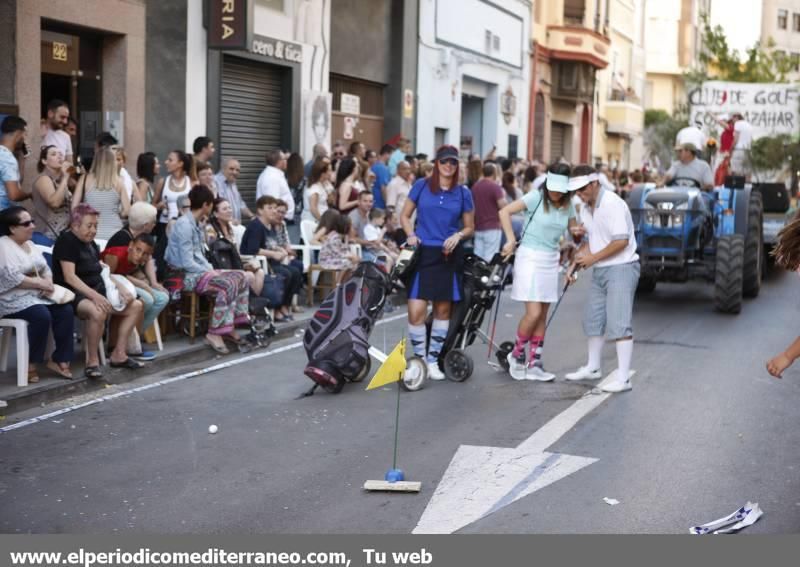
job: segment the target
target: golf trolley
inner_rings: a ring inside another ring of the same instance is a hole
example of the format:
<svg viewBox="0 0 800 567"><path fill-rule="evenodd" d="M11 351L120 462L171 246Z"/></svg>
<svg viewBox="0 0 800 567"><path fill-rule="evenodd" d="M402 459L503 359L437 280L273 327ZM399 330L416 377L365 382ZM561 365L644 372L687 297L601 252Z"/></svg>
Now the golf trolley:
<svg viewBox="0 0 800 567"><path fill-rule="evenodd" d="M473 374L474 362L465 350L479 337L487 344L494 346L493 339L481 329L486 313L492 309L502 290L508 264L498 252L489 263L472 254L467 254L464 261L463 284L463 300L453 304L448 333L439 357L439 367L448 379L457 382L463 382ZM427 378L427 365L421 357L412 357L408 361L402 384L406 390L415 391L423 388ZM429 315L426 322L429 341L433 316Z"/></svg>

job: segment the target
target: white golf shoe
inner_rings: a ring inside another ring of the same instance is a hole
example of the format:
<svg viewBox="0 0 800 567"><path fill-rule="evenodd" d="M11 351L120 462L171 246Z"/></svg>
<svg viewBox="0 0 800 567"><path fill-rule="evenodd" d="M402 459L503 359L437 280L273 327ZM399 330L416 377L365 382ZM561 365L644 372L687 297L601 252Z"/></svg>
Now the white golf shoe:
<svg viewBox="0 0 800 567"><path fill-rule="evenodd" d="M599 385L598 388L603 391L609 393L618 393L628 391L632 389L632 385L630 379L636 372L633 370L629 371L627 378L623 380L619 378L617 370L614 370L607 378L604 382Z"/></svg>
<svg viewBox="0 0 800 567"><path fill-rule="evenodd" d="M438 381L445 380L446 378L445 374L440 370L438 362L429 363L427 365L427 375L429 379Z"/></svg>
<svg viewBox="0 0 800 567"><path fill-rule="evenodd" d="M518 358L513 355L513 353L508 353L507 359L509 366L509 372L511 376L514 380L522 380L526 379L526 369L524 357Z"/></svg>
<svg viewBox="0 0 800 567"><path fill-rule="evenodd" d="M525 376L527 380L532 380L545 382L549 382L554 380L556 376L552 373L546 371L542 368L538 366L527 367L526 375Z"/></svg>
<svg viewBox="0 0 800 567"><path fill-rule="evenodd" d="M592 370L587 366L582 366L576 371L565 375L565 379L570 381L589 380L596 380L602 378L602 373L600 369L596 369Z"/></svg>

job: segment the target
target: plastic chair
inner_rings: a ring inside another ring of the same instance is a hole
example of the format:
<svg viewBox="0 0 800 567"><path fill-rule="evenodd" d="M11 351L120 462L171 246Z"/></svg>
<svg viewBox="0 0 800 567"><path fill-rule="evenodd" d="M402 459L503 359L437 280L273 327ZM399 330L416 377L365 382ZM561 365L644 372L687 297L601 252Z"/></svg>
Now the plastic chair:
<svg viewBox="0 0 800 567"><path fill-rule="evenodd" d="M28 325L27 321L20 319L0 319L0 325L3 329L0 341L0 371L6 372L11 339L11 330L14 330L16 337L17 373L17 387L23 387L28 385L29 354L28 333L27 331Z"/></svg>

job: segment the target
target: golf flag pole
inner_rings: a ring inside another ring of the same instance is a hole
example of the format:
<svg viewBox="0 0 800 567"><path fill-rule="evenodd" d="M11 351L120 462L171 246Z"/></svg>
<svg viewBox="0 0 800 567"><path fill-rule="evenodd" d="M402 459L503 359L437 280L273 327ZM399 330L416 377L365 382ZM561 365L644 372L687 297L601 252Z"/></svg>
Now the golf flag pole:
<svg viewBox="0 0 800 567"><path fill-rule="evenodd" d="M376 389L397 381L397 389L392 469L388 470L383 481L369 480L365 482L364 489L371 491L386 491L419 492L421 488L421 482L406 482L403 471L397 468L397 461L399 438L399 419L401 388L402 377L406 369L405 347L406 341L405 336L395 347L391 353L387 356L378 370L367 386L366 390Z"/></svg>

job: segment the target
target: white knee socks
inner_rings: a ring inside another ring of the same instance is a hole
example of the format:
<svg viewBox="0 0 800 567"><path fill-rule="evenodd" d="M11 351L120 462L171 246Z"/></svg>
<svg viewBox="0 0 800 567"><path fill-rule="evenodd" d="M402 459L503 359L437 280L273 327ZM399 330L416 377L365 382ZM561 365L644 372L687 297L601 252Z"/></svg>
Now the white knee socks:
<svg viewBox="0 0 800 567"><path fill-rule="evenodd" d="M600 370L602 366L601 360L602 354L602 350L604 343L604 336L593 336L588 338L588 361L587 365L589 370Z"/></svg>
<svg viewBox="0 0 800 567"><path fill-rule="evenodd" d="M632 357L634 340L632 339L628 340L622 340L616 341L616 347L618 362L618 369L616 379L623 382L629 379L628 378Z"/></svg>

